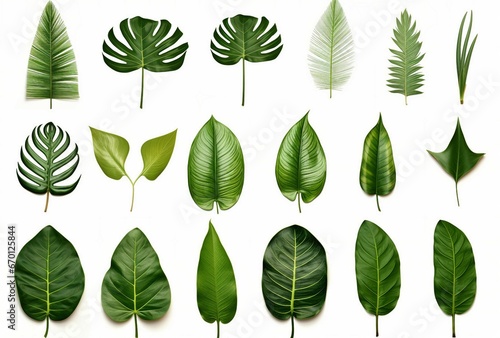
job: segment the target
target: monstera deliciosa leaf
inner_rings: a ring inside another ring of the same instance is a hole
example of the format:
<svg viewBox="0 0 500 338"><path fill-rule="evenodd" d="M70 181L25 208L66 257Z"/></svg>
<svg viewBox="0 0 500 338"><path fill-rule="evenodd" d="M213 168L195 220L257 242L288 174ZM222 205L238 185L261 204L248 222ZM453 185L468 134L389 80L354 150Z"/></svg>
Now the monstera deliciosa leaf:
<svg viewBox="0 0 500 338"><path fill-rule="evenodd" d="M306 203L313 201L322 192L326 179L326 158L322 146L316 133L309 123L307 114L295 124L286 134L282 142L278 152L275 169L275 173L278 185L283 195L288 199L294 201L297 197L298 201L299 212L301 212L301 207L300 202L301 198Z"/></svg>
<svg viewBox="0 0 500 338"><path fill-rule="evenodd" d="M49 320L60 321L69 317L74 311L79 303L83 293L85 284L85 278L79 257L73 245L53 227L48 225L27 243L23 246L16 260L15 271L15 277L17 290L22 309L31 318L38 321L46 321L46 329L44 337L48 337L49 325Z"/></svg>
<svg viewBox="0 0 500 338"><path fill-rule="evenodd" d="M243 74L242 81L243 85L242 90L242 107L245 103L245 61L254 62L259 62L270 61L276 59L282 50L281 36L277 32L277 28L275 24L269 27L270 23L266 17L259 18L239 14L233 17L224 19L219 27L214 30L211 46L212 55L217 62L223 65L235 65L242 59L242 68Z"/></svg>
<svg viewBox="0 0 500 338"><path fill-rule="evenodd" d="M372 222L365 220L360 227L357 236L355 250L355 265L358 295L362 305L368 313L375 315L376 321L376 335L378 338L379 332L379 317L390 313L395 307L399 299L401 283L399 255L395 245L391 239L382 229Z"/></svg>
<svg viewBox="0 0 500 338"><path fill-rule="evenodd" d="M267 308L275 318L282 320L291 318L292 332L290 338L294 338L294 318L299 319L312 318L320 312L325 302L327 287L327 263L325 249L318 240L306 229L298 225L293 225L279 231L270 241L265 251L263 263L262 290Z"/></svg>
<svg viewBox="0 0 500 338"><path fill-rule="evenodd" d="M20 152L22 165L18 162L17 176L20 183L25 189L33 193L46 195L45 212L47 211L50 194L57 196L65 195L71 193L79 183L80 177L73 183L63 184L75 171L79 162L78 147L75 143L74 149L70 150L70 136L59 127L50 122L44 125L40 125L34 128L30 136L26 139L24 147Z"/></svg>
<svg viewBox="0 0 500 338"><path fill-rule="evenodd" d="M471 244L465 234L455 226L445 220L440 220L436 226L434 236L434 291L436 300L439 306L444 313L452 317L452 337L456 337L455 330L455 316L466 312L472 307L476 294L476 275L474 255Z"/></svg>
<svg viewBox="0 0 500 338"><path fill-rule="evenodd" d="M65 25L53 2L49 0L42 13L32 46L29 58L28 67L26 97L29 99L50 99L50 107L52 110L52 99L76 99L79 97L78 86L78 75L74 52L67 33Z"/></svg>
<svg viewBox="0 0 500 338"><path fill-rule="evenodd" d="M199 131L192 143L189 155L188 164L188 182L190 193L195 203L201 208L208 211L213 210L214 203L218 214L219 209L226 210L234 206L240 197L244 181L244 162L242 150L238 139L230 129L218 121L212 116Z"/></svg>
<svg viewBox="0 0 500 338"><path fill-rule="evenodd" d="M464 42L462 42L463 31L466 18L468 12L465 13L461 23L457 40L456 53L456 62L458 82L459 86L460 102L462 105L464 102L464 97L466 88L467 78L468 72L473 50L477 39L477 33L469 46L469 40L470 38L473 20L473 12L471 11L470 19Z"/></svg>
<svg viewBox="0 0 500 338"><path fill-rule="evenodd" d="M144 80L144 69L154 72L165 72L178 70L182 66L188 47L188 43L176 44L184 34L177 28L171 33L172 26L170 22L164 19L159 21L137 17L122 20L120 24L120 32L125 40L126 44L119 40L116 36L113 28L109 31L108 36L109 43L105 40L103 43L103 54L104 62L112 69L118 72L126 73L141 69L142 74L141 89L140 108L143 108Z"/></svg>
<svg viewBox="0 0 500 338"><path fill-rule="evenodd" d="M111 265L103 280L101 292L101 300L104 311L109 318L117 322L125 322L133 316L135 324L135 337L138 337L137 317L146 320L156 320L165 315L169 308L171 300L171 293L169 283L166 276L161 267L159 258L145 234L140 229L136 228L128 233L118 245L112 256Z"/></svg>

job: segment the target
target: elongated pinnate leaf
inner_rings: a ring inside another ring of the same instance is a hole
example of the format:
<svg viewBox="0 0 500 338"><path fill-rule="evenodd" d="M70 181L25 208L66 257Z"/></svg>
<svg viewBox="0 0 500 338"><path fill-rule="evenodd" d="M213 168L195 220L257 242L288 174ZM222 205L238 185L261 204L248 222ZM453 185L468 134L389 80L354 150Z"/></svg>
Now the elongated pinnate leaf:
<svg viewBox="0 0 500 338"><path fill-rule="evenodd" d="M245 61L254 62L261 62L270 61L276 59L282 50L283 46L275 24L269 27L270 23L266 17L259 18L239 14L233 17L224 19L221 25L214 30L211 48L213 58L219 63L223 65L236 65L241 59L243 72L242 79L243 84L242 93L242 106L244 106L245 100Z"/></svg>
<svg viewBox="0 0 500 338"><path fill-rule="evenodd" d="M369 221L365 220L360 227L357 237L355 251L355 265L358 295L360 301L365 310L376 317L376 334L377 338L379 334L379 317L388 314L394 309L399 299L401 283L399 255L395 245L389 236L377 225Z"/></svg>
<svg viewBox="0 0 500 338"><path fill-rule="evenodd" d="M120 136L90 127L93 143L94 153L98 164L106 176L113 179L118 180L125 176L130 182L132 186L132 199L130 211L133 211L135 191L135 185L139 178L143 176L152 181L156 179L164 170L168 164L172 155L175 144L177 129L172 132L147 141L142 145L141 150L143 161L143 169L136 179L132 180L125 170L125 162L129 152L129 144L127 140Z"/></svg>
<svg viewBox="0 0 500 338"><path fill-rule="evenodd" d="M294 318L299 319L312 318L320 312L325 302L327 287L327 263L325 249L318 240L306 229L298 225L293 225L279 231L270 241L265 251L263 264L262 290L267 308L276 319L285 320L291 318L292 330L291 338L294 338Z"/></svg>
<svg viewBox="0 0 500 338"><path fill-rule="evenodd" d="M472 307L476 294L476 275L474 255L471 244L465 234L459 229L447 221L441 220L436 225L434 236L434 290L436 301L443 312L448 315L452 316L452 337L456 337L455 330L455 315L464 313Z"/></svg>
<svg viewBox="0 0 500 338"><path fill-rule="evenodd" d="M75 143L74 149L69 152L71 142L69 134L51 122L44 125L40 125L34 128L30 136L26 138L24 148L21 148L20 154L23 167L19 162L17 169L17 176L20 183L25 189L33 193L46 195L45 211L47 211L50 194L57 196L61 196L71 193L79 183L80 175L74 183L62 184L73 175L79 163L78 147Z"/></svg>
<svg viewBox="0 0 500 338"><path fill-rule="evenodd" d="M140 108L143 108L144 78L144 69L154 72L165 72L178 70L183 64L188 47L188 43L176 44L184 34L177 28L171 33L172 26L170 22L164 19L159 21L155 20L147 19L138 16L133 18L123 20L120 24L120 32L125 40L126 44L119 40L116 36L113 28L109 30L108 37L109 43L105 40L103 43L103 54L104 62L112 69L118 72L126 73L141 69L142 74Z"/></svg>
<svg viewBox="0 0 500 338"><path fill-rule="evenodd" d="M242 150L238 139L230 129L218 121L212 116L199 131L192 143L189 155L188 164L188 182L190 193L195 203L201 208L208 211L212 210L215 203L218 214L219 209L226 210L234 206L240 197L244 181L244 162Z"/></svg>
<svg viewBox="0 0 500 338"><path fill-rule="evenodd" d="M400 18L396 20L396 27L393 31L394 35L392 39L398 49L389 49L394 57L388 61L393 65L389 69L390 71L388 85L391 89L390 92L404 95L406 105L408 96L423 94L420 89L423 85L423 76L421 69L420 63L425 55L420 53L422 42L418 41L421 32L416 30L416 21L412 22L412 18L405 9L401 14Z"/></svg>
<svg viewBox="0 0 500 338"><path fill-rule="evenodd" d="M460 103L463 104L466 87L467 77L472 54L477 38L477 33L470 45L469 46L469 42L473 20L473 12L471 11L470 19L469 24L464 42L462 43L463 30L465 21L468 12L466 12L461 22L461 23L457 40L456 55L456 61L457 73L459 88L460 99Z"/></svg>
<svg viewBox="0 0 500 338"><path fill-rule="evenodd" d="M368 134L365 139L360 174L360 184L364 192L370 195L376 195L377 207L380 212L379 196L385 196L392 192L395 186L396 180L396 174L391 142L387 131L384 127L381 114L376 125Z"/></svg>
<svg viewBox="0 0 500 338"><path fill-rule="evenodd" d="M307 114L300 120L288 131L283 140L279 149L276 162L275 171L277 182L281 192L285 197L291 201L298 199L298 203L299 211L301 211L300 198L306 203L312 202L322 192L326 179L326 158L322 146L316 133L309 123Z"/></svg>
<svg viewBox="0 0 500 338"><path fill-rule="evenodd" d="M204 320L209 323L217 322L217 337L219 337L220 323L227 324L234 318L237 307L237 295L236 282L232 265L230 260L226 252L212 223L209 221L209 228L201 249L197 274L197 300L199 312Z"/></svg>
<svg viewBox="0 0 500 338"><path fill-rule="evenodd" d="M433 152L429 150L427 151L455 181L455 187L457 203L460 206L458 191L458 181L469 172L470 172L477 163L484 155L484 153L475 153L471 151L466 142L461 127L459 119L457 119L457 125L454 134L447 147L443 152Z"/></svg>
<svg viewBox="0 0 500 338"><path fill-rule="evenodd" d="M125 322L133 316L135 323L135 337L138 337L137 317L146 320L156 320L165 315L169 308L171 300L171 293L169 283L166 276L161 267L159 258L145 234L140 229L136 228L128 233L118 245L112 256L110 268L104 276L101 292L101 300L104 311L109 318L117 322Z"/></svg>
<svg viewBox="0 0 500 338"><path fill-rule="evenodd" d="M50 107L52 110L52 99L76 99L79 97L78 86L78 75L74 52L68 36L65 25L53 2L49 0L41 15L40 20L30 53L28 66L26 98L31 99L50 99Z"/></svg>
<svg viewBox="0 0 500 338"><path fill-rule="evenodd" d="M328 7L316 25L311 38L310 47L308 58L310 71L316 85L320 89L325 90L329 90L331 99L333 90L340 90L345 83L349 80L352 72L354 57L354 46L351 32L343 10L338 0L332 0Z"/></svg>
<svg viewBox="0 0 500 338"><path fill-rule="evenodd" d="M46 321L46 329L44 337L47 337L49 329L49 320L58 321L66 319L73 313L80 301L85 287L85 278L79 257L73 245L53 227L49 225L42 229L39 233L23 246L16 260L15 271L15 277L17 290L22 309L31 318L38 321Z"/></svg>

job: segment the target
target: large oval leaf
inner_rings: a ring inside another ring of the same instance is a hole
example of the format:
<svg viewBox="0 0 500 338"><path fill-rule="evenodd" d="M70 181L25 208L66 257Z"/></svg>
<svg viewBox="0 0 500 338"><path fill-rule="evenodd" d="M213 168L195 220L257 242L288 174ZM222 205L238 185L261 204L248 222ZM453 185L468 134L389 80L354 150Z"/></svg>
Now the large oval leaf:
<svg viewBox="0 0 500 338"><path fill-rule="evenodd" d="M79 257L73 245L53 227L49 225L44 228L22 248L16 260L15 273L16 285L22 309L31 318L38 321L46 320L46 331L44 337L48 336L49 319L56 321L64 320L70 316L76 308L83 294L85 283L85 278Z"/></svg>
<svg viewBox="0 0 500 338"><path fill-rule="evenodd" d="M242 189L244 181L244 162L242 150L239 141L232 131L223 124L218 121L212 116L197 134L191 146L188 163L188 184L191 195L195 203L201 208L208 211L213 209L215 203L218 213L219 209L226 210L232 207L239 199Z"/></svg>
<svg viewBox="0 0 500 338"><path fill-rule="evenodd" d="M275 170L276 177L278 185L283 195L293 202L298 196L298 203L299 211L301 211L300 198L306 203L312 202L322 192L326 179L326 158L322 146L316 133L309 123L307 114L295 124L286 134L282 142L278 152Z"/></svg>
<svg viewBox="0 0 500 338"><path fill-rule="evenodd" d="M325 250L319 241L306 229L298 225L293 225L279 231L270 241L265 251L263 264L262 290L267 308L275 318L282 320L291 318L292 328L292 338L294 334L294 318L301 319L311 318L319 313L325 302L327 287L327 263Z"/></svg>
<svg viewBox="0 0 500 338"><path fill-rule="evenodd" d="M135 228L125 236L114 251L111 261L111 266L105 275L102 285L101 298L103 308L108 317L117 322L124 322L134 316L135 324L135 337L138 337L137 317L146 320L156 320L165 315L170 305L171 295L169 283L166 276L161 267L159 259L148 239L140 229Z"/></svg>
<svg viewBox="0 0 500 338"><path fill-rule="evenodd" d="M398 301L400 294L401 279L400 274L400 261L398 252L392 240L382 229L372 222L365 220L360 227L358 232L355 249L355 267L357 283L358 296L361 303L365 310L376 317L376 336L379 336L378 323L378 317L390 313L395 307Z"/></svg>
<svg viewBox="0 0 500 338"><path fill-rule="evenodd" d="M470 309L473 304L476 294L476 275L474 255L471 244L465 234L459 229L447 221L441 220L436 225L434 236L434 290L436 301L443 312L448 315L452 316L452 336L455 337L455 315L464 313Z"/></svg>
<svg viewBox="0 0 500 338"><path fill-rule="evenodd" d="M219 337L219 323L227 324L234 318L237 306L237 295L236 282L232 265L230 260L211 222L209 222L209 228L201 249L197 274L197 298L198 308L203 319L209 323L217 322L217 337Z"/></svg>
<svg viewBox="0 0 500 338"><path fill-rule="evenodd" d="M396 181L396 174L391 142L388 134L383 124L381 113L379 119L376 125L368 134L365 139L360 174L360 184L364 192L370 195L376 195L377 207L380 212L379 197L387 195L393 191Z"/></svg>

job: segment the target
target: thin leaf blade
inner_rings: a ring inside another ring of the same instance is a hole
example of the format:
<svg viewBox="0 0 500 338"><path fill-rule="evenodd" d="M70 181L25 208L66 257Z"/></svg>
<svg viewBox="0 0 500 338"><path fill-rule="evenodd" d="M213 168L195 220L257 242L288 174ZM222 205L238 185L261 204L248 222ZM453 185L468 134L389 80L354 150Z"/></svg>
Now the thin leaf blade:
<svg viewBox="0 0 500 338"><path fill-rule="evenodd" d="M124 176L128 176L125 169L125 162L129 152L129 144L126 139L120 136L90 127L92 137L94 153L96 159L99 166L105 175L115 180L119 180Z"/></svg>
<svg viewBox="0 0 500 338"><path fill-rule="evenodd" d="M154 180L161 174L168 164L173 152L175 144L177 129L175 131L147 141L142 145L141 150L144 166L140 176L144 176L149 180Z"/></svg>

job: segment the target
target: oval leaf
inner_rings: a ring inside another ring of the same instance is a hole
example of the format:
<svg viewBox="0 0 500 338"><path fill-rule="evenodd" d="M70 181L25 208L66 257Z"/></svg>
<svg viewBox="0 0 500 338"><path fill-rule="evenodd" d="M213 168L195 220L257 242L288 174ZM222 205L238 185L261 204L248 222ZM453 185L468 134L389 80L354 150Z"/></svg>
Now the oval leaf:
<svg viewBox="0 0 500 338"><path fill-rule="evenodd" d="M217 322L217 337L219 337L219 322L226 324L230 322L235 316L237 305L237 296L236 283L233 268L230 260L211 222L209 222L209 228L201 249L197 274L197 300L199 312L204 320L209 323Z"/></svg>
<svg viewBox="0 0 500 338"><path fill-rule="evenodd" d="M326 158L322 146L316 133L309 123L307 114L290 129L285 136L278 152L275 170L276 177L279 188L283 195L293 202L298 197L298 201L299 211L301 211L300 201L301 197L306 204L312 201L322 192L326 179Z"/></svg>
<svg viewBox="0 0 500 338"><path fill-rule="evenodd" d="M38 321L46 320L46 327L45 338L48 334L49 319L56 321L64 320L70 316L76 308L83 294L85 283L85 278L79 257L73 245L56 230L49 225L44 228L22 248L16 260L15 273L16 285L22 309L31 318Z"/></svg>
<svg viewBox="0 0 500 338"><path fill-rule="evenodd" d="M365 139L360 174L360 185L364 192L370 195L376 195L377 207L380 212L379 197L387 195L393 191L396 181L396 174L391 142L388 134L383 124L381 113L379 119L376 125L368 134Z"/></svg>
<svg viewBox="0 0 500 338"><path fill-rule="evenodd" d="M327 287L327 264L325 250L319 241L306 229L298 225L293 225L279 231L270 241L265 251L263 264L262 290L267 308L275 318L282 320L292 319L292 338L294 334L294 318L301 319L312 318L320 312L325 302Z"/></svg>
<svg viewBox="0 0 500 338"><path fill-rule="evenodd" d="M141 150L144 166L141 175L145 177L149 180L154 180L161 174L168 164L173 152L175 144L177 130L167 134L147 141L142 145Z"/></svg>
<svg viewBox="0 0 500 338"><path fill-rule="evenodd" d="M125 162L129 152L129 142L120 136L90 127L92 137L94 152L97 161L104 174L110 178L117 180L121 179L123 176L127 176L125 169Z"/></svg>
<svg viewBox="0 0 500 338"><path fill-rule="evenodd" d="M145 235L140 229L135 228L125 236L114 251L111 261L111 266L105 275L102 285L101 298L103 308L108 317L117 322L124 322L134 316L135 322L135 337L138 337L137 317L146 320L153 320L158 319L165 315L170 305L171 295L169 283L166 276L161 267L158 256Z"/></svg>
<svg viewBox="0 0 500 338"><path fill-rule="evenodd" d="M465 234L459 229L447 221L440 220L436 226L434 236L434 290L436 301L443 312L448 315L452 316L452 336L455 337L455 315L464 313L470 309L473 304L476 294L476 275L474 255L471 244Z"/></svg>
<svg viewBox="0 0 500 338"><path fill-rule="evenodd" d="M201 208L208 211L212 210L215 202L217 213L219 209L226 210L235 205L239 198L241 193L244 181L244 162L242 150L239 141L232 131L223 124L219 122L212 116L197 134L191 146L188 163L188 184L191 195L195 203Z"/></svg>
<svg viewBox="0 0 500 338"><path fill-rule="evenodd" d="M365 220L360 227L357 236L355 251L355 265L358 295L360 301L365 310L376 317L376 336L379 336L378 323L378 317L390 313L395 307L398 301L400 294L401 281L400 272L400 261L398 252L392 240L382 229L372 222Z"/></svg>

